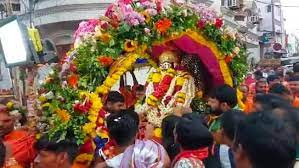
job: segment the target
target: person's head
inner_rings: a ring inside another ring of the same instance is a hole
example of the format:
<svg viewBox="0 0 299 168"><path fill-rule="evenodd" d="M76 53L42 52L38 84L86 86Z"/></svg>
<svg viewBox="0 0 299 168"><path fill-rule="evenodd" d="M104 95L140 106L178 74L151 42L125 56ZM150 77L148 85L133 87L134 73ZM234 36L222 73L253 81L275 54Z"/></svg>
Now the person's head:
<svg viewBox="0 0 299 168"><path fill-rule="evenodd" d="M211 109L213 114L219 115L228 110L235 107L237 104L237 97L236 90L228 85L222 85L214 90L212 94L210 96L208 100L208 107L209 105Z"/></svg>
<svg viewBox="0 0 299 168"><path fill-rule="evenodd" d="M203 125L200 116L189 114L187 114L182 117L181 117L176 126L174 131L175 139L180 145L183 150L194 150L198 149L212 145L213 141L213 137L211 133L209 132L208 128Z"/></svg>
<svg viewBox="0 0 299 168"><path fill-rule="evenodd" d="M275 75L269 75L267 79L267 81L270 87L271 86L274 84L279 84L281 82L279 76Z"/></svg>
<svg viewBox="0 0 299 168"><path fill-rule="evenodd" d="M295 96L298 96L299 94L299 76L293 76L291 77L290 77L288 81L289 87L292 92Z"/></svg>
<svg viewBox="0 0 299 168"><path fill-rule="evenodd" d="M274 94L279 96L286 100L287 101L292 102L293 100L293 96L289 89L282 84L278 83L275 83L277 84L273 84L269 89L269 92L270 94Z"/></svg>
<svg viewBox="0 0 299 168"><path fill-rule="evenodd" d="M6 148L2 141L0 141L0 167L3 167L5 163L6 155Z"/></svg>
<svg viewBox="0 0 299 168"><path fill-rule="evenodd" d="M279 96L278 96L274 94L257 94L254 99L254 104L253 111L267 111L272 110L283 107L286 107L290 105L290 103L284 99Z"/></svg>
<svg viewBox="0 0 299 168"><path fill-rule="evenodd" d="M133 143L136 137L138 130L138 128L139 122L137 118L125 111L121 111L120 113L115 113L108 116L107 121L107 126L110 138L114 139L118 146L123 147L127 146Z"/></svg>
<svg viewBox="0 0 299 168"><path fill-rule="evenodd" d="M295 63L293 66L293 72L295 73L299 73L299 63Z"/></svg>
<svg viewBox="0 0 299 168"><path fill-rule="evenodd" d="M138 100L143 98L145 95L145 89L144 85L138 85L136 88L136 97Z"/></svg>
<svg viewBox="0 0 299 168"><path fill-rule="evenodd" d="M256 80L258 80L262 78L263 78L263 73L259 70L258 70L254 72L254 76Z"/></svg>
<svg viewBox="0 0 299 168"><path fill-rule="evenodd" d="M264 78L262 78L256 81L256 89L255 87L256 93L267 93L268 89L268 84L266 79Z"/></svg>
<svg viewBox="0 0 299 168"><path fill-rule="evenodd" d="M247 117L244 121L240 123L237 129L233 148L236 167L249 168L268 168L272 167L283 168L289 168L293 167L296 155L296 147L295 138L293 134L287 127L284 122L271 113L272 112L259 112L253 113Z"/></svg>
<svg viewBox="0 0 299 168"><path fill-rule="evenodd" d="M109 92L106 99L105 108L109 113L113 113L118 112L123 109L125 108L125 104L124 106L125 101L124 97L119 92L115 91L110 91L112 92Z"/></svg>
<svg viewBox="0 0 299 168"><path fill-rule="evenodd" d="M61 167L70 167L78 153L79 147L76 143L74 139L75 138L70 137L64 140L59 140L59 136L51 139L50 140L48 136L44 136L37 140L37 141L34 146L35 148L38 152L39 159L39 163L38 164L40 168Z"/></svg>
<svg viewBox="0 0 299 168"><path fill-rule="evenodd" d="M12 131L14 130L15 119L14 116L10 115L8 111L4 109L3 109L1 110L0 111L0 138L8 134Z"/></svg>
<svg viewBox="0 0 299 168"><path fill-rule="evenodd" d="M239 88L239 89L242 93L243 94L243 98L242 101L245 102L248 96L249 92L249 87L246 85L241 85Z"/></svg>
<svg viewBox="0 0 299 168"><path fill-rule="evenodd" d="M129 146L125 151L119 167L124 168L129 168L134 167L138 168L157 167L170 167L170 160L163 146L158 143L154 141L148 140L136 140L134 144Z"/></svg>
<svg viewBox="0 0 299 168"><path fill-rule="evenodd" d="M222 136L222 143L232 147L235 134L236 131L239 124L240 123L245 119L245 115L242 111L236 110L232 110L225 112L221 117L221 124L222 130L221 128Z"/></svg>
<svg viewBox="0 0 299 168"><path fill-rule="evenodd" d="M179 145L175 143L173 131L174 130L177 123L180 119L180 117L174 115L170 115L166 117L162 120L162 141L163 145L167 152L170 158L173 159L179 152Z"/></svg>

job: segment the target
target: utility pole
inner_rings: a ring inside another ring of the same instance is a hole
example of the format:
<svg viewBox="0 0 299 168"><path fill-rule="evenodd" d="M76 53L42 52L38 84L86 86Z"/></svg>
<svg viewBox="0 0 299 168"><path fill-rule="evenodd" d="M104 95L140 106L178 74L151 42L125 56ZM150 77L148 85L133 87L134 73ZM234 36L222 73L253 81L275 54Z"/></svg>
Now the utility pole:
<svg viewBox="0 0 299 168"><path fill-rule="evenodd" d="M28 0L29 2L29 6L28 4L29 8L29 19L30 27L33 27L33 16L34 12L33 14L34 10L34 6L35 0Z"/></svg>
<svg viewBox="0 0 299 168"><path fill-rule="evenodd" d="M275 22L275 5L274 0L271 0L272 15L272 30L273 34L274 42L276 42L276 37Z"/></svg>

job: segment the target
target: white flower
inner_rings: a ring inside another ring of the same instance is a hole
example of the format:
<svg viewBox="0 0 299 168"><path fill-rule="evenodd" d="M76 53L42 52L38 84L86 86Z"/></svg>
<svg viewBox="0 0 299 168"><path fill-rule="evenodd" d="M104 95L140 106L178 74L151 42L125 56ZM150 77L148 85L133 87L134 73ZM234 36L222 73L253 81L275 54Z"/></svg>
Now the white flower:
<svg viewBox="0 0 299 168"><path fill-rule="evenodd" d="M51 90L50 92L46 93L44 96L49 100L54 98L54 94Z"/></svg>

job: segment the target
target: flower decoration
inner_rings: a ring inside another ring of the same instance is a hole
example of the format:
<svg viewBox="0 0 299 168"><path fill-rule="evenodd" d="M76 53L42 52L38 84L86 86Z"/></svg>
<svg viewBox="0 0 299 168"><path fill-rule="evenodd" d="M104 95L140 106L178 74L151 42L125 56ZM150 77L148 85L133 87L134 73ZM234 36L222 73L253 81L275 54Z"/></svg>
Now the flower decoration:
<svg viewBox="0 0 299 168"><path fill-rule="evenodd" d="M68 78L68 82L69 86L73 87L71 88L76 88L78 84L78 76L74 74L72 76L71 74Z"/></svg>
<svg viewBox="0 0 299 168"><path fill-rule="evenodd" d="M148 23L151 21L151 17L149 13L146 11L145 11L141 13L145 19L145 22Z"/></svg>
<svg viewBox="0 0 299 168"><path fill-rule="evenodd" d="M103 34L99 35L100 40L106 43L110 41L111 37L111 35L107 33L101 33Z"/></svg>
<svg viewBox="0 0 299 168"><path fill-rule="evenodd" d="M130 40L126 40L124 46L124 50L127 52L132 52L136 50L138 46L138 43L136 41Z"/></svg>
<svg viewBox="0 0 299 168"><path fill-rule="evenodd" d="M147 54L151 49L154 44L163 42L180 37L191 32L200 34L199 41L205 41L207 47L211 49L217 56L220 68L224 70L223 74L229 75L233 74L239 84L242 80L247 71L246 56L246 49L238 39L236 33L231 30L223 29L223 20L218 16L216 11L209 8L202 4L191 4L183 0L174 0L173 4L166 8L162 7L162 0L119 0L115 3L110 5L106 11L104 16L99 19L94 19L82 22L80 24L74 35L75 39L74 49L67 53L65 58L58 67L55 67L55 72L49 75L43 83L42 88L45 92L39 96L40 106L50 126L46 133L51 136L60 133L64 135L70 134L76 138L78 144L83 144L86 139L90 139L98 137L102 139L109 137L105 125L105 117L106 113L102 111L103 103L101 97L106 95L114 84L119 80L122 75L132 68L138 58L146 58L148 63L153 66L157 65ZM154 91L145 101L150 106L157 106L161 101L162 97L170 86L176 72L172 71L166 72L167 75L159 73L160 69L157 69L157 72L151 73L148 82L152 82ZM183 103L188 95L181 93L186 79L182 77L176 79L174 90L177 94L171 95L163 101L167 104L175 96L175 101L179 103ZM119 64L115 64L120 56L125 57ZM101 141L98 146L102 147L106 141ZM46 94L52 91L49 96ZM66 138L62 136L61 139Z"/></svg>
<svg viewBox="0 0 299 168"><path fill-rule="evenodd" d="M218 29L220 29L223 25L223 20L219 18L217 18L215 23L215 27Z"/></svg>
<svg viewBox="0 0 299 168"><path fill-rule="evenodd" d="M113 62L113 59L111 57L105 56L100 56L99 58L98 56L98 61L100 64L101 65L105 67L109 67Z"/></svg>
<svg viewBox="0 0 299 168"><path fill-rule="evenodd" d="M172 23L172 22L171 20L167 18L164 18L160 20L155 23L156 28L160 33L164 33L171 27Z"/></svg>
<svg viewBox="0 0 299 168"><path fill-rule="evenodd" d="M57 109L56 112L58 116L62 122L68 122L71 118L70 114L65 110Z"/></svg>

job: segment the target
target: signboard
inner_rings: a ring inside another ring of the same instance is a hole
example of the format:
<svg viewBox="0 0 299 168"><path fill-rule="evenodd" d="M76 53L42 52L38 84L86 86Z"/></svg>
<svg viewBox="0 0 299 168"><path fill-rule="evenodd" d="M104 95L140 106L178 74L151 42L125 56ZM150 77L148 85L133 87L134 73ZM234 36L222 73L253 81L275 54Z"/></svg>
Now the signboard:
<svg viewBox="0 0 299 168"><path fill-rule="evenodd" d="M269 43L272 38L273 38L273 34L271 33L263 33L263 35L262 35L260 40L261 40L262 43Z"/></svg>
<svg viewBox="0 0 299 168"><path fill-rule="evenodd" d="M280 59L261 59L259 65L264 66L280 66L281 64L281 63Z"/></svg>

